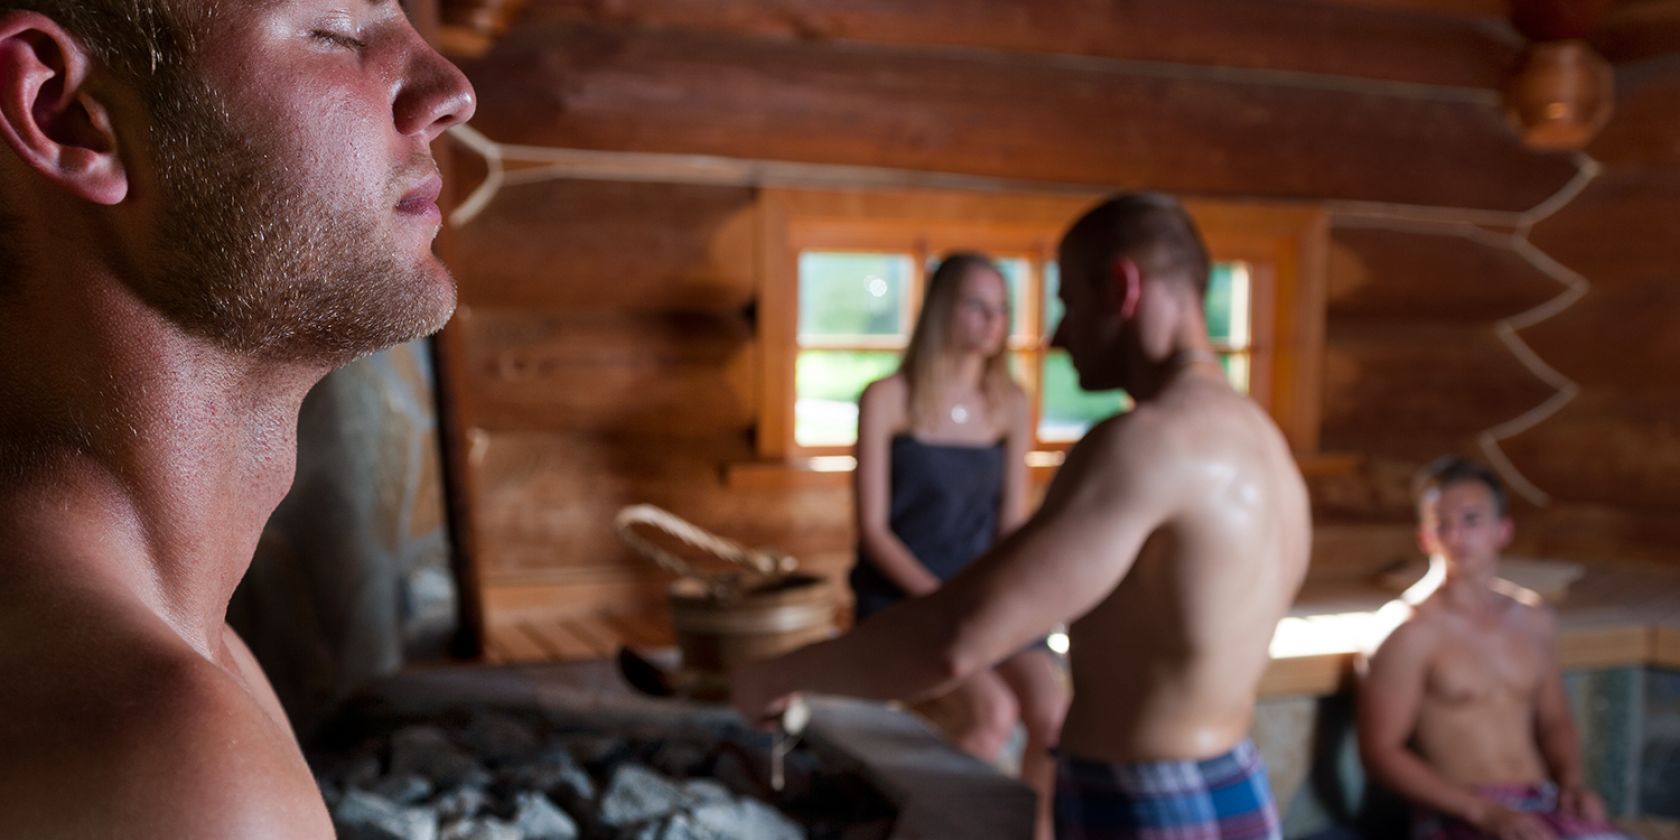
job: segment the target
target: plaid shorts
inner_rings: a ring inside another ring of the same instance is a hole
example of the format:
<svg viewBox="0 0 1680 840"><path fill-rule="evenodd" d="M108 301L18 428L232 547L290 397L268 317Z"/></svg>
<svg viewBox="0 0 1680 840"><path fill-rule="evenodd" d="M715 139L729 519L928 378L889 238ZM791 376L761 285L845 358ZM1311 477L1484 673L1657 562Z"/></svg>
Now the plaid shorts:
<svg viewBox="0 0 1680 840"><path fill-rule="evenodd" d="M1057 840L1222 840L1226 838L1281 839L1280 825L1261 757L1251 742L1244 741L1222 756L1203 760L1169 761L1114 764L1058 755L1054 811Z"/></svg>
<svg viewBox="0 0 1680 840"><path fill-rule="evenodd" d="M1548 826L1560 840L1631 840L1628 836L1612 826L1575 817L1558 811L1558 791L1554 784L1545 783L1492 785L1475 788L1476 795L1513 810L1532 813ZM1462 821L1430 812L1420 811L1413 821L1412 837L1416 840L1482 840L1491 836Z"/></svg>

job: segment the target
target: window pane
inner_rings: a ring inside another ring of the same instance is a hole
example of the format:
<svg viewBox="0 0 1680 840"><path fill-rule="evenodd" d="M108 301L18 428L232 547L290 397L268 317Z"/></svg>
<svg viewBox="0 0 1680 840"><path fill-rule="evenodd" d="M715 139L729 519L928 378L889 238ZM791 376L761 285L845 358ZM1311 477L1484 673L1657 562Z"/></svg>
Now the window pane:
<svg viewBox="0 0 1680 840"><path fill-rule="evenodd" d="M1025 319L1025 308L1023 304L1023 295L1028 286L1029 268L1028 259L1010 257L997 259L996 263L1006 282L1011 317L1010 332L1011 337L1022 337L1027 335L1028 326Z"/></svg>
<svg viewBox="0 0 1680 840"><path fill-rule="evenodd" d="M799 258L799 340L867 336L902 336L908 333L907 315L913 263L909 255L884 253L803 252Z"/></svg>
<svg viewBox="0 0 1680 840"><path fill-rule="evenodd" d="M1043 314L1042 334L1047 344L1059 324L1064 311L1058 292L1060 280L1058 262L1046 262L1044 269Z"/></svg>
<svg viewBox="0 0 1680 840"><path fill-rule="evenodd" d="M1250 372L1250 359L1246 353L1221 354L1220 361L1226 376L1233 388L1245 394L1249 392Z"/></svg>
<svg viewBox="0 0 1680 840"><path fill-rule="evenodd" d="M1067 354L1063 352L1046 353L1043 364L1042 393L1042 410L1038 434L1042 441L1076 441L1096 422L1130 407L1132 401L1121 391L1090 393L1079 390L1076 373Z"/></svg>
<svg viewBox="0 0 1680 840"><path fill-rule="evenodd" d="M1211 268L1209 288L1204 304L1209 335L1214 341L1245 348L1249 342L1250 299L1249 272L1246 264L1239 262L1221 262Z"/></svg>
<svg viewBox="0 0 1680 840"><path fill-rule="evenodd" d="M796 365L795 441L802 446L850 445L855 441L857 417L856 401L863 388L870 382L888 375L897 367L900 355L898 351L859 351L801 350Z"/></svg>

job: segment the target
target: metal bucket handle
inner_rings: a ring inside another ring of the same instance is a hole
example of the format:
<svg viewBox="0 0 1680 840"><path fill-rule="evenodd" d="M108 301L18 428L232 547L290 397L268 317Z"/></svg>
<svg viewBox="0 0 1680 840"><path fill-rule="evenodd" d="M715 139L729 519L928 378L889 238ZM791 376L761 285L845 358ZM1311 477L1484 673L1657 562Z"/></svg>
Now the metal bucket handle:
<svg viewBox="0 0 1680 840"><path fill-rule="evenodd" d="M620 538L629 546L673 574L702 582L717 597L729 597L739 593L740 584L733 575L709 576L702 574L680 557L645 539L635 531L635 526L642 525L656 529L693 548L721 559L746 566L764 578L775 579L792 572L798 562L791 556L748 548L713 534L659 507L646 503L624 507L615 518L615 527Z"/></svg>

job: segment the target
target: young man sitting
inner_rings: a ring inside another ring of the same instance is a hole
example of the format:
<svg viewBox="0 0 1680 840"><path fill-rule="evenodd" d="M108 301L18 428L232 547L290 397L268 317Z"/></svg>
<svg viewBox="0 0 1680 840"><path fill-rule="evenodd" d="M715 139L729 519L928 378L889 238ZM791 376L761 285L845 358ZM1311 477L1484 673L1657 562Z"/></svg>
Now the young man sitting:
<svg viewBox="0 0 1680 840"><path fill-rule="evenodd" d="M1410 801L1419 810L1412 829L1414 838L1500 838L1506 840L1617 838L1624 836L1606 823L1603 801L1585 785L1577 740L1556 656L1556 618L1534 593L1496 578L1501 551L1510 541L1513 529L1503 488L1488 469L1458 458L1444 458L1425 468L1416 483L1420 546L1430 555L1430 573L1384 610L1393 616L1394 626L1368 659L1358 700L1358 736L1364 762L1372 778Z"/></svg>

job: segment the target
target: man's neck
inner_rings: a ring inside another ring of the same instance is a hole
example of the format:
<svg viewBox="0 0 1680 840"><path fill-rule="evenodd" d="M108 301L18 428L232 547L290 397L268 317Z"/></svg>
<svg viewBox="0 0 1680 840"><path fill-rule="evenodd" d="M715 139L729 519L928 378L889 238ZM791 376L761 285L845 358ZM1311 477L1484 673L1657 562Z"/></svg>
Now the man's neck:
<svg viewBox="0 0 1680 840"><path fill-rule="evenodd" d="M0 366L0 437L15 441L6 465L0 465L0 528L10 565L20 574L73 579L101 595L136 601L206 656L220 657L227 602L249 565L264 524L293 481L297 413L304 395L324 371L255 363L185 334L115 282L85 285L82 293L45 293L0 312L0 354L31 364ZM85 332L67 335L63 324L84 325Z"/></svg>
<svg viewBox="0 0 1680 840"><path fill-rule="evenodd" d="M1179 347L1152 367L1143 383L1129 390L1134 399L1143 400L1151 399L1168 390L1178 383L1198 380L1228 384L1217 354L1203 342Z"/></svg>
<svg viewBox="0 0 1680 840"><path fill-rule="evenodd" d="M1476 612L1484 611L1493 603L1496 592L1493 585L1496 576L1491 565L1484 573L1475 573L1438 555L1431 557L1431 574L1439 579L1437 590L1442 598L1455 609Z"/></svg>

